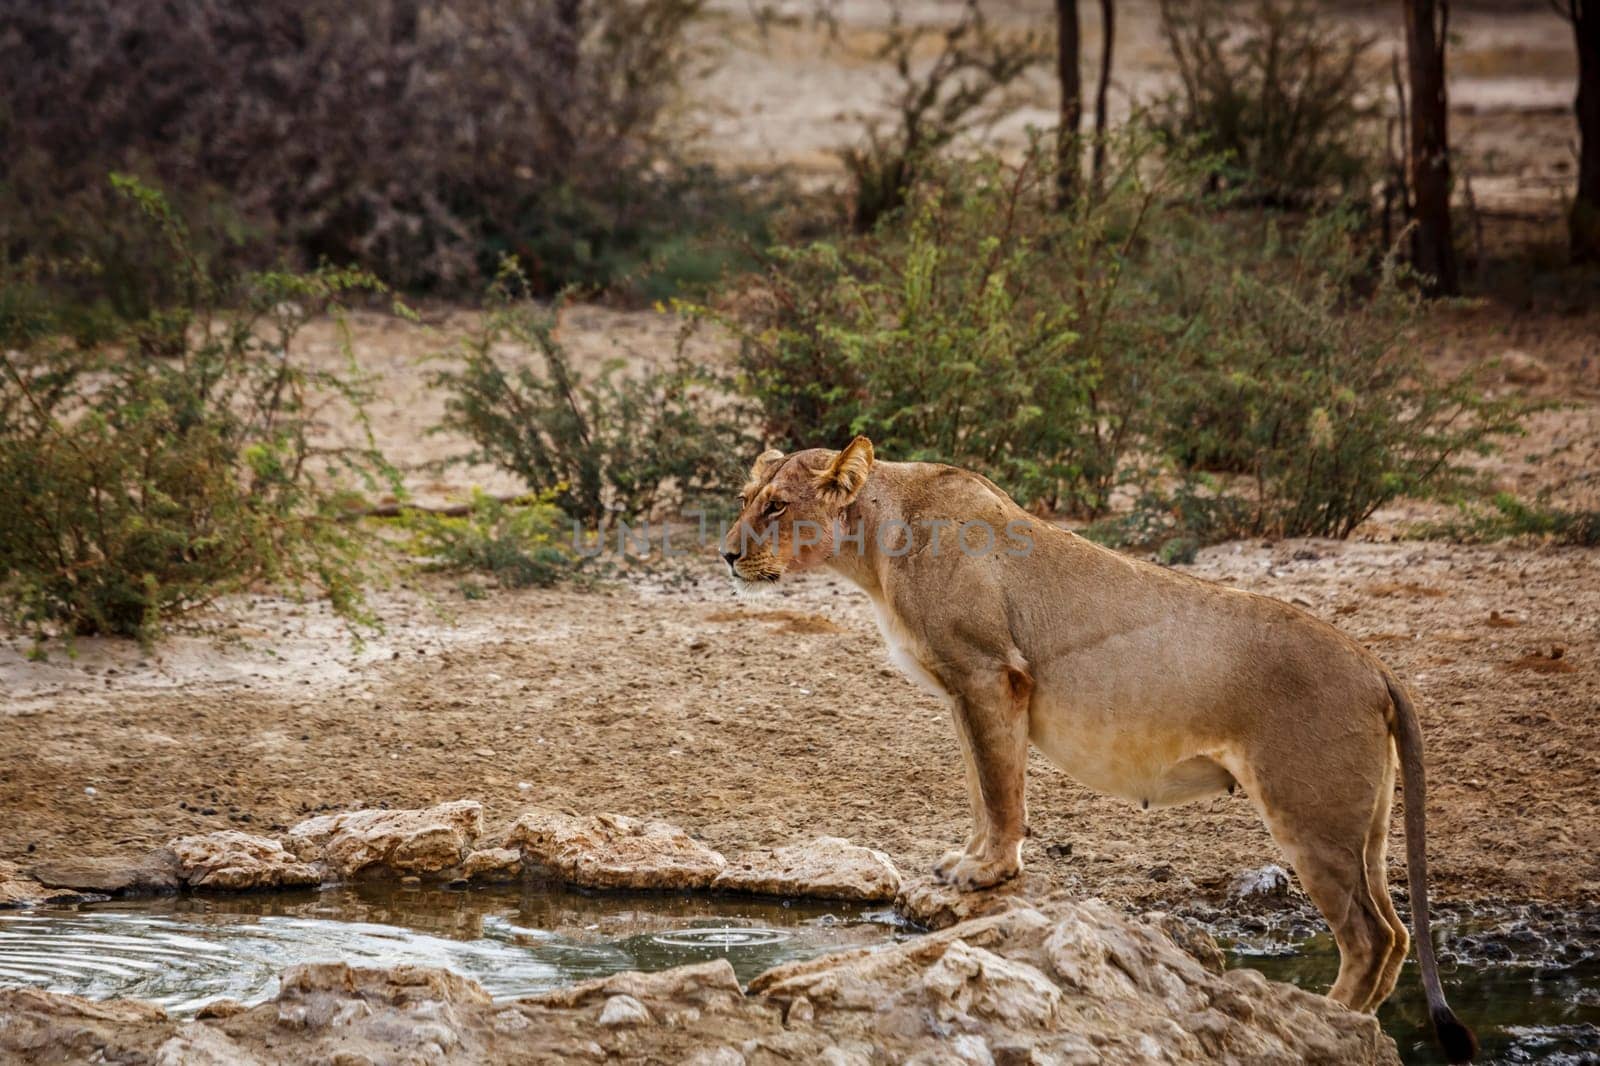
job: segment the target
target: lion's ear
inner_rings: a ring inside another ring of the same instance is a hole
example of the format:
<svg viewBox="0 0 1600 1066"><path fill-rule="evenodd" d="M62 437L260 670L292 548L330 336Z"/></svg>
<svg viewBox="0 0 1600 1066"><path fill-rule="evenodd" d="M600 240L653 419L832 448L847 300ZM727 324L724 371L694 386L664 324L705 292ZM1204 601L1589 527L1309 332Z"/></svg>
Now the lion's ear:
<svg viewBox="0 0 1600 1066"><path fill-rule="evenodd" d="M750 480L758 485L764 482L774 469L784 458L784 453L777 449L768 449L758 456L753 465L750 472Z"/></svg>
<svg viewBox="0 0 1600 1066"><path fill-rule="evenodd" d="M825 469L816 475L815 484L824 501L830 505L840 507L848 505L857 495L869 476L874 460L874 448L869 438L857 435L833 460Z"/></svg>

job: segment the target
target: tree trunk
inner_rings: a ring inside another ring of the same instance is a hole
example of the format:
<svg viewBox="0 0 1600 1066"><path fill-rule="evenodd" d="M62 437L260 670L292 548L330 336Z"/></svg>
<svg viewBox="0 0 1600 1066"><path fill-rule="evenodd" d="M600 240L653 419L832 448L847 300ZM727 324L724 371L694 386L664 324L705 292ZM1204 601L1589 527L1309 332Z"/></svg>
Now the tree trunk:
<svg viewBox="0 0 1600 1066"><path fill-rule="evenodd" d="M1569 8L1573 23L1578 53L1579 83L1575 104L1580 139L1578 184L1569 220L1572 259L1578 263L1600 263L1600 4L1593 0L1570 0Z"/></svg>
<svg viewBox="0 0 1600 1066"><path fill-rule="evenodd" d="M1082 114L1082 96L1079 64L1080 42L1077 0L1056 0L1057 30L1057 66L1060 91L1060 114L1057 159L1057 206L1065 207L1076 196L1081 177L1078 138Z"/></svg>
<svg viewBox="0 0 1600 1066"><path fill-rule="evenodd" d="M1449 16L1449 0L1404 0L1408 68L1411 93L1409 178L1415 210L1416 229L1413 239L1413 257L1415 268L1429 279L1427 289L1433 295L1454 295L1460 290L1450 219L1450 173L1445 72L1445 48Z"/></svg>
<svg viewBox="0 0 1600 1066"><path fill-rule="evenodd" d="M390 43L396 45L413 43L417 36L419 17L419 0L394 0L391 6L390 25Z"/></svg>
<svg viewBox="0 0 1600 1066"><path fill-rule="evenodd" d="M555 0L553 7L555 25L551 47L554 72L553 104L546 116L552 134L553 146L563 168L569 163L576 144L574 118L579 97L580 52L583 33L582 18L582 0Z"/></svg>
<svg viewBox="0 0 1600 1066"><path fill-rule="evenodd" d="M1100 0L1102 35L1102 41L1095 107L1094 124L1095 133L1091 180L1097 192L1101 186L1105 161L1105 140L1108 121L1107 110L1107 101L1115 38L1115 17L1114 0Z"/></svg>

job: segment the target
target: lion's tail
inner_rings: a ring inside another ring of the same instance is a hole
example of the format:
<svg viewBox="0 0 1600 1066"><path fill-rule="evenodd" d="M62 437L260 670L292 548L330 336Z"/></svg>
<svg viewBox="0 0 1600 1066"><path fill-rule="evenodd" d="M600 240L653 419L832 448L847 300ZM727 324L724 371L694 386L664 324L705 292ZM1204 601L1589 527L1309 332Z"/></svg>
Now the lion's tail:
<svg viewBox="0 0 1600 1066"><path fill-rule="evenodd" d="M1403 687L1387 673L1385 679L1396 713L1393 727L1399 753L1404 791L1406 849L1411 911L1417 952L1431 1020L1440 1043L1450 1063L1470 1063L1479 1049L1473 1031L1459 1021L1447 1003L1440 981L1430 932L1426 856L1426 791L1421 730L1413 707Z"/></svg>

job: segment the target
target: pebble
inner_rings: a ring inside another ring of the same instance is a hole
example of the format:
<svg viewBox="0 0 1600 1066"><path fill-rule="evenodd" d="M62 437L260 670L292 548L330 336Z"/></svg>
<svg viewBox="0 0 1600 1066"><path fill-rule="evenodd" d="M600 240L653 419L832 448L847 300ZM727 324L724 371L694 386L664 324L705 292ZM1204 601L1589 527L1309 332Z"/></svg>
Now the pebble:
<svg viewBox="0 0 1600 1066"><path fill-rule="evenodd" d="M623 993L608 998L600 1014L597 1024L603 1027L612 1028L650 1023L651 1019L648 1009L635 997Z"/></svg>

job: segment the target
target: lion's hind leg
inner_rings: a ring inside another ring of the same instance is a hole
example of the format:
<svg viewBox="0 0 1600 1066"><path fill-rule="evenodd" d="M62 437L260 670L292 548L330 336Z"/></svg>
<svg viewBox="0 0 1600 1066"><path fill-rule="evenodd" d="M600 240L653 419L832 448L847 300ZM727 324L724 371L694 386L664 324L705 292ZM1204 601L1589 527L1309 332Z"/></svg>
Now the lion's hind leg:
<svg viewBox="0 0 1600 1066"><path fill-rule="evenodd" d="M1304 791L1302 777L1291 788L1275 789L1270 779L1246 786L1258 806L1275 840L1284 849L1303 887L1328 922L1340 952L1340 969L1328 997L1355 1010L1373 1010L1392 987L1407 940L1388 899L1385 882L1372 876L1370 838L1381 806L1386 813L1388 803L1380 801L1381 786L1392 788L1392 768L1366 777L1344 777L1338 797Z"/></svg>
<svg viewBox="0 0 1600 1066"><path fill-rule="evenodd" d="M1365 844L1364 857L1367 881L1373 905L1394 933L1390 951L1368 1001L1361 1009L1374 1012L1393 992L1409 950L1409 935L1405 925L1394 908L1387 884L1387 858L1389 827L1394 789L1395 767L1391 762L1378 796Z"/></svg>

